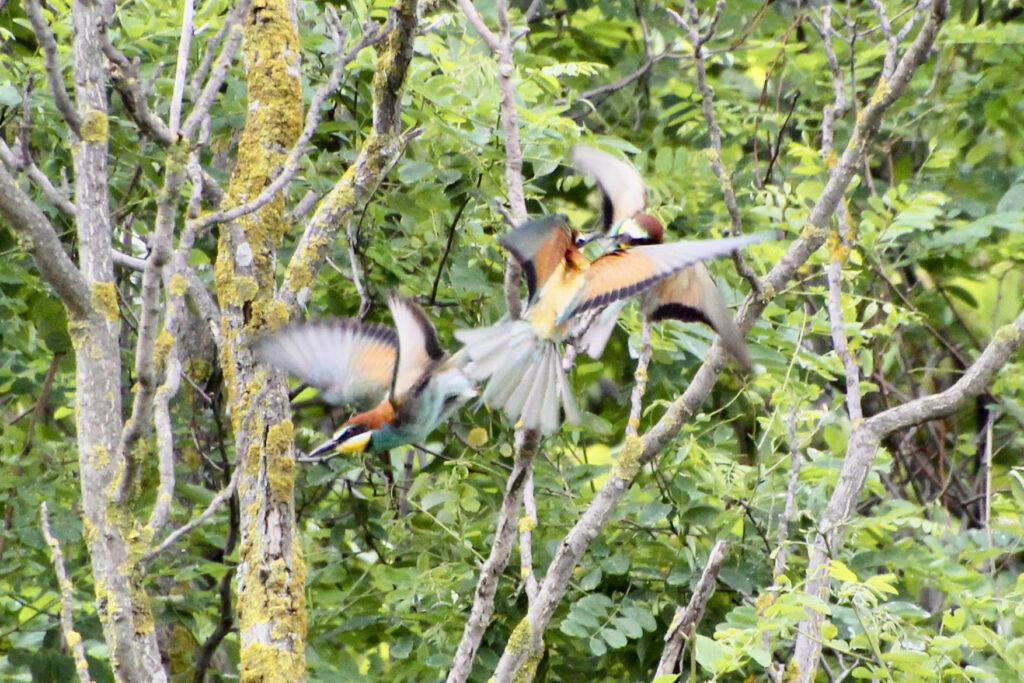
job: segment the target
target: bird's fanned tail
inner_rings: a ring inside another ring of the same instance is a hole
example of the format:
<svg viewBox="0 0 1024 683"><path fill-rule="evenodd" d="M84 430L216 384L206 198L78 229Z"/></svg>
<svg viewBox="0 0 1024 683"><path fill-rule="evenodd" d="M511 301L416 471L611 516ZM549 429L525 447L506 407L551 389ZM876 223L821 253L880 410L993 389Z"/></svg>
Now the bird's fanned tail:
<svg viewBox="0 0 1024 683"><path fill-rule="evenodd" d="M559 402L564 406L566 422L578 422L579 416L561 361L558 345L552 341L539 339L534 335L531 323L524 320L502 322L489 327L455 331L456 338L465 345L462 351L471 359L464 369L473 378L480 381L490 378L480 399L495 408L502 409L512 421L520 422L524 428L540 431L544 435L555 432L559 425Z"/></svg>

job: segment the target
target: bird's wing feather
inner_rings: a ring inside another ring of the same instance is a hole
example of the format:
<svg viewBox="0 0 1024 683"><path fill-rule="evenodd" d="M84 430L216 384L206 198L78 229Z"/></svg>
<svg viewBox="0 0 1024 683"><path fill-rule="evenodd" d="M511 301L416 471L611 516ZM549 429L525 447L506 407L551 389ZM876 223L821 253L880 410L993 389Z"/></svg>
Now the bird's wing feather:
<svg viewBox="0 0 1024 683"><path fill-rule="evenodd" d="M391 386L398 355L398 339L394 330L386 326L343 319L294 324L256 340L252 346L257 356L264 362L288 371L308 383L322 390L326 400L337 403L349 403L362 406L378 402L384 397Z"/></svg>
<svg viewBox="0 0 1024 683"><path fill-rule="evenodd" d="M566 252L572 244L572 232L564 215L556 214L526 222L501 237L498 242L517 259L526 274L529 297L531 301L560 263L564 260Z"/></svg>
<svg viewBox="0 0 1024 683"><path fill-rule="evenodd" d="M642 300L642 309L645 315L654 321L671 318L686 321L702 322L713 328L721 338L724 346L740 363L749 368L749 359L742 334L735 323L730 311L704 263L697 263L663 280L646 293Z"/></svg>
<svg viewBox="0 0 1024 683"><path fill-rule="evenodd" d="M632 165L604 151L584 146L578 146L573 149L572 160L576 169L593 177L597 183L603 195L604 229L608 230L616 223L643 211L646 204L646 188L641 176Z"/></svg>
<svg viewBox="0 0 1024 683"><path fill-rule="evenodd" d="M582 311L635 295L664 278L698 261L722 255L750 244L775 238L771 231L714 240L684 241L666 244L642 246L606 254L593 262L586 274L584 285L569 303L559 313L557 322L561 323Z"/></svg>
<svg viewBox="0 0 1024 683"><path fill-rule="evenodd" d="M430 368L445 357L445 352L439 342L435 328L421 308L411 300L392 296L389 300L389 306L396 326L398 343L398 357L392 385L392 394L397 401L413 388Z"/></svg>

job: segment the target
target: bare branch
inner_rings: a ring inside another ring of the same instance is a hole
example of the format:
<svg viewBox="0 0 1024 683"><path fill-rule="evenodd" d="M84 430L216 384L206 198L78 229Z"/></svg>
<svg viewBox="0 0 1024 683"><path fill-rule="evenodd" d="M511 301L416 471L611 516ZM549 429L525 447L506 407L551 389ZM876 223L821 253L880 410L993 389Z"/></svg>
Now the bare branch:
<svg viewBox="0 0 1024 683"><path fill-rule="evenodd" d="M714 592L717 576L727 554L728 542L724 540L717 540L713 546L699 580L693 590L691 598L686 607L677 607L671 624L664 638L666 644L655 673L655 678L675 672L682 651L683 639L690 640L695 627L702 617L707 604Z"/></svg>
<svg viewBox="0 0 1024 683"><path fill-rule="evenodd" d="M500 53L501 46L498 38L487 26L482 17L470 0L458 0L458 4L470 23L483 40L490 50L495 53Z"/></svg>
<svg viewBox="0 0 1024 683"><path fill-rule="evenodd" d="M883 64L882 77L886 79L890 78L895 67L895 61L898 53L899 45L899 40L893 33L889 19L884 6L880 0L870 0L871 4L874 8L878 17L880 27L884 37L889 46L885 54Z"/></svg>
<svg viewBox="0 0 1024 683"><path fill-rule="evenodd" d="M517 520L528 472L532 467L539 443L536 432L520 431L513 469L509 476L506 490L498 516L494 537L488 557L480 569L480 574L469 616L447 677L447 683L463 683L468 679L475 656L494 610L494 599L500 577L508 563L517 530Z"/></svg>
<svg viewBox="0 0 1024 683"><path fill-rule="evenodd" d="M60 595L60 614L61 630L66 643L72 654L79 680L83 683L91 683L91 679L83 645L81 634L75 631L73 621L73 601L72 584L67 573L62 552L58 541L52 534L49 522L47 505L44 500L40 505L40 516L42 532L44 539L51 549L52 560L57 577Z"/></svg>
<svg viewBox="0 0 1024 683"><path fill-rule="evenodd" d="M0 165L0 214L16 232L25 238L26 249L32 256L43 277L54 289L71 314L82 320L92 314L90 290L87 282L64 249L54 227L40 209L20 187L4 166Z"/></svg>
<svg viewBox="0 0 1024 683"><path fill-rule="evenodd" d="M833 346L843 365L845 377L845 398L848 414L852 423L856 424L863 419L861 401L859 365L850 352L845 331L845 322L842 306L842 268L852 246L848 240L849 230L846 223L846 214L844 205L841 201L837 206L836 213L839 227L830 239L830 259L828 267L828 294L827 307Z"/></svg>
<svg viewBox="0 0 1024 683"><path fill-rule="evenodd" d="M174 435L169 406L170 400L177 394L180 384L182 369L175 342L168 352L166 378L162 386L157 390L153 409L156 433L159 480L159 486L156 500L146 526L154 538L160 532L168 519L175 485Z"/></svg>
<svg viewBox="0 0 1024 683"><path fill-rule="evenodd" d="M157 206L156 224L150 240L151 250L144 269L140 294L140 312L136 350L136 386L131 415L122 433L121 448L126 465L115 500L120 501L133 494L137 474L144 456L136 450L137 443L148 430L158 381L155 350L162 311L160 296L164 268L172 256L172 238L186 172L183 166L177 163L166 171L163 186ZM171 306L166 320L172 347L175 343L178 321L183 313L181 298L182 293L168 297L168 301L178 299L178 307ZM172 394L177 392L179 382L176 377ZM186 249L192 249L190 240ZM171 484L173 488L173 462ZM167 350L173 355L173 348Z"/></svg>
<svg viewBox="0 0 1024 683"><path fill-rule="evenodd" d="M65 86L55 38L43 16L39 0L25 0L24 7L31 23L37 39L43 49L47 76L56 106L76 136L80 136L81 124L81 119L77 110L71 100Z"/></svg>
<svg viewBox="0 0 1024 683"><path fill-rule="evenodd" d="M687 31L693 50L697 84L702 96L704 118L708 126L712 144L710 159L713 171L718 179L730 218L732 235L741 235L743 231L742 221L732 182L731 174L726 173L722 164L722 141L721 130L714 114L714 93L707 80L704 45L713 35L715 27L721 15L725 0L719 0L716 6L715 15L709 25L708 31L702 36L699 32L700 16L693 0L687 0L689 22L671 10L667 10L674 20ZM737 250L732 255L737 272L749 283L754 293L761 294L761 284L757 276Z"/></svg>
<svg viewBox="0 0 1024 683"><path fill-rule="evenodd" d="M234 495L240 475L243 469L238 461L234 465L234 471L228 485L219 492L210 502L204 511L184 525L170 533L159 545L145 553L142 561L146 562L151 561L155 556L163 552L176 543L178 539L187 534L202 524L208 519L227 501Z"/></svg>
<svg viewBox="0 0 1024 683"><path fill-rule="evenodd" d="M799 478L802 462L802 455L796 433L796 425L797 407L795 403L791 408L788 424L789 446L791 457L790 473L784 508L778 519L776 554L773 571L773 579L777 583L780 576L785 572L787 555L787 544L789 537L789 527L796 509L796 494L799 483Z"/></svg>
<svg viewBox="0 0 1024 683"><path fill-rule="evenodd" d="M639 430L640 418L642 414L643 400L648 378L648 368L652 353L651 344L651 323L645 315L642 325L641 340L641 348L636 368L634 374L635 382L631 394L631 409L625 432L626 436L636 436Z"/></svg>
<svg viewBox="0 0 1024 683"><path fill-rule="evenodd" d="M525 474L525 479L522 503L524 515L518 521L521 574L525 586L528 602L531 606L535 602L538 590L538 582L533 566L532 541L532 531L539 521L534 490L534 469L531 462Z"/></svg>
<svg viewBox="0 0 1024 683"><path fill-rule="evenodd" d="M159 144L166 147L174 143L176 137L166 123L150 110L147 101L148 94L144 91L141 75L137 67L120 51L111 43L109 35L104 31L102 35L102 49L107 58L117 66L119 74L112 76L111 80L121 97L126 109L134 122L145 135Z"/></svg>
<svg viewBox="0 0 1024 683"><path fill-rule="evenodd" d="M181 115L188 61L193 36L194 4L192 0L184 0L181 35L179 42L174 83L171 100L168 126L172 135L176 135L180 129Z"/></svg>
<svg viewBox="0 0 1024 683"><path fill-rule="evenodd" d="M207 118L210 108L226 78L242 41L241 23L248 13L251 0L240 0L234 10L228 14L221 32L226 32L227 37L216 60L205 85L195 100L192 110L182 125L180 135L184 139L191 140ZM193 90L197 89L198 78L205 70L207 63L206 58L193 78L192 85ZM207 53L207 58L212 54L212 50Z"/></svg>
<svg viewBox="0 0 1024 683"><path fill-rule="evenodd" d="M19 144L17 150L22 158L18 159L15 153L1 137L0 139L0 158L13 173L23 170L30 180L43 192L44 196L66 216L74 217L76 212L74 204L70 201L65 193L53 185L51 181L34 162L30 155L29 151Z"/></svg>

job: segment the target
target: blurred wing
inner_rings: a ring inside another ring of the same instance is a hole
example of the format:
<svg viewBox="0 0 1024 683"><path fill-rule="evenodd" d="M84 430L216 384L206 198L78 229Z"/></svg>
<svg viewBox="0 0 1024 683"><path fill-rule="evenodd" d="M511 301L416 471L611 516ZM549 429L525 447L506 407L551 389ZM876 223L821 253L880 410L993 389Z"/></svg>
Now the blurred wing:
<svg viewBox="0 0 1024 683"><path fill-rule="evenodd" d="M564 214L556 214L529 221L517 227L500 238L499 243L511 253L521 265L526 275L529 297L531 301L560 263L564 260L566 252L572 243L572 231Z"/></svg>
<svg viewBox="0 0 1024 683"><path fill-rule="evenodd" d="M572 158L573 164L577 170L593 177L597 183L603 195L604 223L604 230L607 231L616 223L643 211L646 204L646 187L640 175L632 165L612 155L597 149L581 146L573 148Z"/></svg>
<svg viewBox="0 0 1024 683"><path fill-rule="evenodd" d="M755 234L714 240L684 241L667 244L643 246L606 254L593 262L586 274L584 286L568 305L559 313L558 322L562 322L587 309L606 305L614 301L632 296L646 289L667 276L699 261L722 255L756 242L775 238L771 231Z"/></svg>
<svg viewBox="0 0 1024 683"><path fill-rule="evenodd" d="M642 300L642 311L652 321L671 319L707 324L717 332L727 350L743 365L749 368L749 359L743 336L734 321L731 313L707 268L703 263L697 263L658 283L645 294Z"/></svg>
<svg viewBox="0 0 1024 683"><path fill-rule="evenodd" d="M398 348L398 358L392 388L392 396L398 401L409 392L430 368L445 357L445 352L439 342L436 330L421 308L409 299L393 297L388 301L397 332Z"/></svg>
<svg viewBox="0 0 1024 683"><path fill-rule="evenodd" d="M254 342L253 349L261 361L287 371L324 392L324 399L334 403L372 404L380 401L387 393L391 385L398 356L398 339L394 330L385 326L349 320L322 320L314 322L295 324L274 333L262 337Z"/></svg>

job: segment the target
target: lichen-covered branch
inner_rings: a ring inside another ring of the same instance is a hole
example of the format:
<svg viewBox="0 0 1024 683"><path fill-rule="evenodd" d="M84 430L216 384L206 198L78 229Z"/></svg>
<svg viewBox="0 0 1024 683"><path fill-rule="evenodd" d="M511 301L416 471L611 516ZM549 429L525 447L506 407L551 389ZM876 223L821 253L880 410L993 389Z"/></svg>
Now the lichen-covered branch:
<svg viewBox="0 0 1024 683"><path fill-rule="evenodd" d="M240 675L241 681L305 680L306 618L305 565L295 523L294 490L296 467L286 385L279 373L268 378L264 369L258 367L247 342L254 334L283 317L273 299L276 277L276 250L287 228L283 196L277 195L260 208L220 228L214 279L220 308L221 343L219 356L231 414L235 450L238 455L240 528L239 560L236 575L239 613ZM248 103L246 122L238 142L237 161L225 201L230 206L243 205L258 195L279 173L302 128L301 52L295 16L289 0L267 0L253 5L243 24Z"/></svg>
<svg viewBox="0 0 1024 683"><path fill-rule="evenodd" d="M175 340L173 332L167 332L162 353L157 354L157 341L163 307L161 300L161 285L165 266L172 256L172 236L177 220L177 212L185 176L184 162L171 154L169 158L157 207L156 224L150 240L150 251L143 274L140 295L140 310L135 360L136 387L131 414L123 432L121 449L124 455L126 467L115 500L127 500L133 497L137 474L145 457L137 448L139 441L148 429L151 422L153 401L157 388L159 355L166 359L172 350ZM180 305L168 312L165 330L177 328L172 319L182 315L183 310Z"/></svg>
<svg viewBox="0 0 1024 683"><path fill-rule="evenodd" d="M81 634L74 629L73 616L73 586L67 573L62 552L58 541L51 533L47 504L44 500L40 505L40 514L41 528L44 539L51 550L51 556L57 578L60 597L60 615L61 631L75 663L75 667L79 680L83 683L91 683L91 679L83 645Z"/></svg>
<svg viewBox="0 0 1024 683"><path fill-rule="evenodd" d="M290 183L298 169L300 161L308 150L307 146L322 119L324 101L337 90L346 67L363 48L378 42L386 35L391 20L383 28L371 21L366 22L362 39L341 58L335 60L328 81L320 86L314 94L307 109L305 124L302 132L291 150L280 171L258 196L244 204L207 214L194 222L194 229L199 233L214 225L235 220L259 209L268 203ZM345 32L333 8L328 8L327 21L331 27L336 48L339 54L343 52Z"/></svg>
<svg viewBox="0 0 1024 683"><path fill-rule="evenodd" d="M107 63L102 50L109 16L104 13L111 6L100 3L74 3L72 7L75 98L81 122L81 139L73 155L77 237L79 248L79 266L90 302L88 316L70 322L69 328L76 354L76 420L82 508L88 533L84 534L90 554L99 614L115 677L122 680L166 681L166 676L159 651L149 597L141 585L141 541L130 523L134 511L131 501L111 501L127 466L121 447L122 423L120 332L120 313L113 273L112 234L109 200Z"/></svg>
<svg viewBox="0 0 1024 683"><path fill-rule="evenodd" d="M418 23L417 0L399 0L393 8L388 31L381 31L383 38L377 45L378 58L373 83L373 119L372 130L365 140L356 159L320 204L308 224L288 265L278 297L292 313L315 279L335 238L353 218L362 203L380 183L405 148L401 131L401 95L412 54L412 46Z"/></svg>

